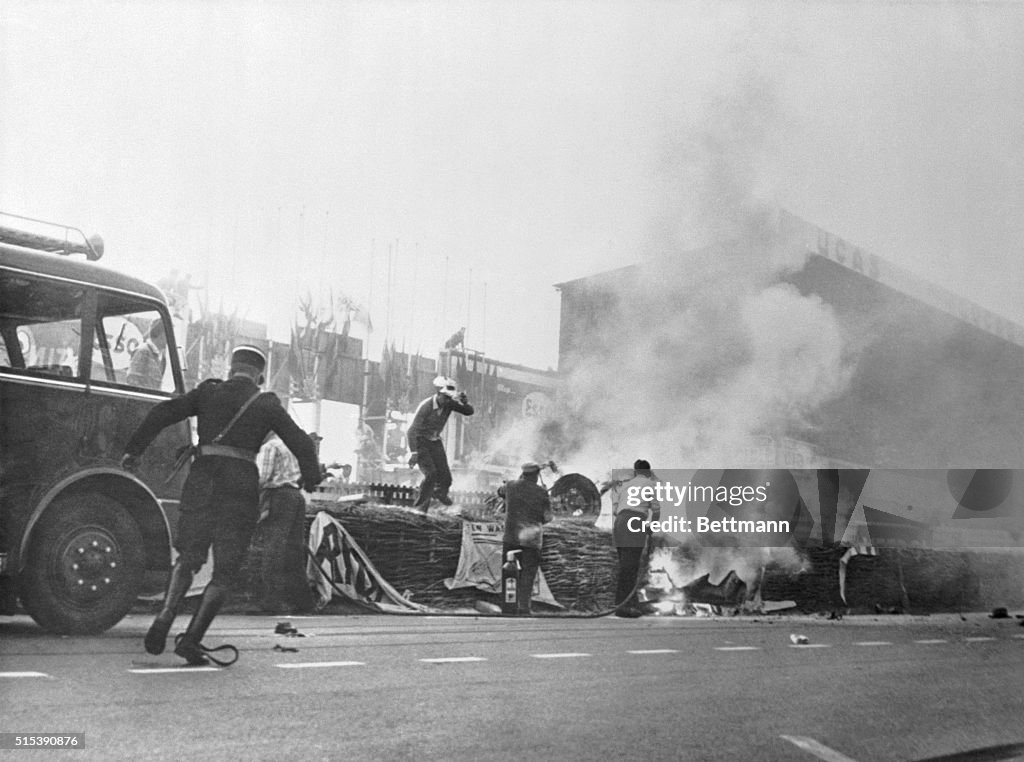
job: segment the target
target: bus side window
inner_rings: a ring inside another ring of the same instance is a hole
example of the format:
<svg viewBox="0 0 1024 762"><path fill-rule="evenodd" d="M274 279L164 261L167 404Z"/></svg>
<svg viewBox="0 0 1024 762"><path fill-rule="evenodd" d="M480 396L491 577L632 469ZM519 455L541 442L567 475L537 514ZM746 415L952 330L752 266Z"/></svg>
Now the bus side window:
<svg viewBox="0 0 1024 762"><path fill-rule="evenodd" d="M85 292L79 287L44 278L5 271L0 273L0 330L2 334L3 364L7 367L45 375L74 378L77 372L81 330L81 309Z"/></svg>
<svg viewBox="0 0 1024 762"><path fill-rule="evenodd" d="M152 391L173 391L173 380L168 372L167 344L165 326L160 314L147 305L118 303L118 314L104 314L97 324L98 329L93 352L93 379ZM138 311L124 311L133 307Z"/></svg>

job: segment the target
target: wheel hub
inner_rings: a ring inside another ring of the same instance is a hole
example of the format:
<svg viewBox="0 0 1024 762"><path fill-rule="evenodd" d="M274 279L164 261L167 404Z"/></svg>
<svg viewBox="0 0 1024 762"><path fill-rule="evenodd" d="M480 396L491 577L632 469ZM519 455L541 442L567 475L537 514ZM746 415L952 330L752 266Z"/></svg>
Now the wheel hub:
<svg viewBox="0 0 1024 762"><path fill-rule="evenodd" d="M108 593L112 589L122 564L122 555L116 542L110 534L100 528L83 528L74 534L67 542L59 558L60 573L63 589L69 597L83 602L97 599Z"/></svg>

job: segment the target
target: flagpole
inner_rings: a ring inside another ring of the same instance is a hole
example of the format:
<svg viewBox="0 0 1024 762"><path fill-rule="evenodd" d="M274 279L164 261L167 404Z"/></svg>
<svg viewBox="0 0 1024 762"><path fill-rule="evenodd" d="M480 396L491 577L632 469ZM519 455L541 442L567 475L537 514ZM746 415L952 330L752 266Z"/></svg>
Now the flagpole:
<svg viewBox="0 0 1024 762"><path fill-rule="evenodd" d="M369 274L367 327L366 338L362 348L363 386L362 401L359 418L359 436L363 437L364 427L368 425L366 421L366 414L368 403L370 369L369 348L372 332L372 320L369 311L373 309L373 280L375 256L375 239L371 239L370 264ZM357 468L356 479L360 479L360 472L365 473L365 468Z"/></svg>
<svg viewBox="0 0 1024 762"><path fill-rule="evenodd" d="M387 428L389 417L389 401L388 397L391 368L393 361L392 353L387 347L387 342L391 337L393 310L393 284L395 264L397 259L397 250L399 239L395 239L394 247L389 250L387 285L387 322L384 341L385 346L382 352L382 365L384 365L384 357L386 352L388 361L384 369L384 397L382 431L380 447L382 472L386 459L386 450Z"/></svg>
<svg viewBox="0 0 1024 762"><path fill-rule="evenodd" d="M440 334L443 335L447 328L447 294L449 271L449 258L446 254L445 260L444 277L442 293L442 321Z"/></svg>
<svg viewBox="0 0 1024 762"><path fill-rule="evenodd" d="M471 323L472 290L473 276L473 271L470 267L469 274L469 281L467 291L466 334L472 334L470 329ZM466 348L465 335L463 337L463 346L464 354Z"/></svg>
<svg viewBox="0 0 1024 762"><path fill-rule="evenodd" d="M466 330L463 336L462 350L463 360L467 378L469 375L468 352L465 336L471 334L472 287L473 283L473 269L469 268L469 279L467 289L466 326ZM459 435L457 456L459 460L464 459L467 423L465 417L460 416L458 419L458 431ZM470 378L469 384L471 387L472 381Z"/></svg>
<svg viewBox="0 0 1024 762"><path fill-rule="evenodd" d="M414 260L412 284L413 284L410 314L407 317L408 322L406 332L411 332L416 321L417 295L418 290L417 288L419 264L419 245L417 241L414 247Z"/></svg>
<svg viewBox="0 0 1024 762"><path fill-rule="evenodd" d="M363 396L360 414L360 427L365 423L365 413L368 403L369 372L369 347L372 331L371 320L368 316L366 339L362 348L363 360ZM368 310L373 311L373 283L375 252L375 239L371 239L370 263L368 297Z"/></svg>

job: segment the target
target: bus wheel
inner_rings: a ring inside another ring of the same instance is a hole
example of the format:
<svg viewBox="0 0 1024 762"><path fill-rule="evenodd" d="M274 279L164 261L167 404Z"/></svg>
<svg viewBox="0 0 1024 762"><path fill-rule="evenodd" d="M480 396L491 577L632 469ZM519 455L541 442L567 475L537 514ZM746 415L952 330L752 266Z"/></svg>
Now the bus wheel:
<svg viewBox="0 0 1024 762"><path fill-rule="evenodd" d="M34 529L28 550L27 562L19 584L22 604L35 621L49 631L64 634L95 634L109 629L127 614L140 591L145 569L145 555L142 535L137 523L122 505L99 493L60 496L45 512Z"/></svg>

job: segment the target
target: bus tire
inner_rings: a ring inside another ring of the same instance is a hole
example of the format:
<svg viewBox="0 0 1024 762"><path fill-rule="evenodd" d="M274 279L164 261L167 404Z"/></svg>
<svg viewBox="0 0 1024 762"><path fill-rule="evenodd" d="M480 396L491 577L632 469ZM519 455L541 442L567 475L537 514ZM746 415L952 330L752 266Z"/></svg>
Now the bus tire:
<svg viewBox="0 0 1024 762"><path fill-rule="evenodd" d="M139 594L145 570L145 552L142 534L136 521L121 504L100 493L90 492L59 497L44 513L34 528L19 586L22 605L32 618L46 630L61 634L95 634L109 629L127 614Z"/></svg>

